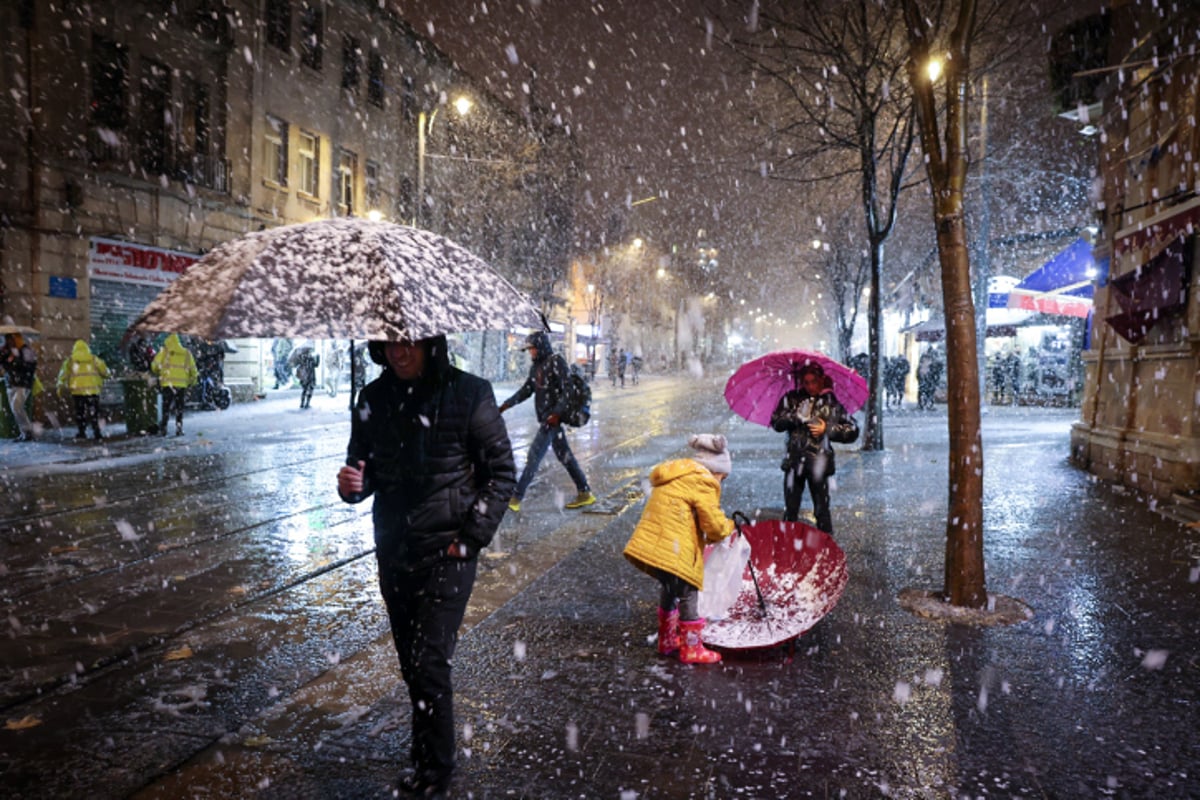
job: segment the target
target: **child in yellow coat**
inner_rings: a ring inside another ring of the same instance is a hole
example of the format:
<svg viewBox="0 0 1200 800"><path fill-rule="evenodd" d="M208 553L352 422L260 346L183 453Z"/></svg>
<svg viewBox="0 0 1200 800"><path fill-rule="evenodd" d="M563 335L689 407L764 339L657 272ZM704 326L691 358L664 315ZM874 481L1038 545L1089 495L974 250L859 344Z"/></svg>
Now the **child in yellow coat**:
<svg viewBox="0 0 1200 800"><path fill-rule="evenodd" d="M655 467L650 476L652 490L643 514L624 551L625 557L635 566L660 582L658 652L665 656L678 651L680 661L687 663L715 663L721 660L720 654L704 648L701 635L706 621L698 615L699 592L703 587L704 545L722 541L735 530L735 524L723 512L720 505L721 484L731 471L731 459L724 436L709 434L692 435L687 443L695 452L689 457L665 462Z"/></svg>

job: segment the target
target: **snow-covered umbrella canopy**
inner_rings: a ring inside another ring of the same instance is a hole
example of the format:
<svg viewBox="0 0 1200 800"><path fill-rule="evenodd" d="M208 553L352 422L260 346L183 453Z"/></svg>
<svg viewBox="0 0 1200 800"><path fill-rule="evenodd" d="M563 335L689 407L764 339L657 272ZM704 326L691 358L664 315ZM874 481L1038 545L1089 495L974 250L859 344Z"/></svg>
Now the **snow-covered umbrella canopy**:
<svg viewBox="0 0 1200 800"><path fill-rule="evenodd" d="M18 334L25 335L38 335L38 330L28 326L18 325L14 322L11 316L5 315L0 322L0 335Z"/></svg>
<svg viewBox="0 0 1200 800"><path fill-rule="evenodd" d="M162 292L144 310L130 328L134 331L167 331L190 334L208 339L290 337L325 339L415 340L452 332L541 326L540 315L527 298L480 258L446 238L411 227L356 218L339 218L291 225L246 235L216 247Z"/></svg>

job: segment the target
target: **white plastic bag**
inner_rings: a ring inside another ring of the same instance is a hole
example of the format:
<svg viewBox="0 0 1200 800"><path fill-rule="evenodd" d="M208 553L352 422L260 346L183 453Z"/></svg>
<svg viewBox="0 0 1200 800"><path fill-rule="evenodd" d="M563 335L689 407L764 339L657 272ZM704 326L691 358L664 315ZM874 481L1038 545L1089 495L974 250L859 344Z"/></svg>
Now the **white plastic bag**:
<svg viewBox="0 0 1200 800"><path fill-rule="evenodd" d="M743 575L751 553L750 545L744 536L735 533L709 549L705 557L704 580L704 589L699 592L698 610L701 617L709 619L719 619L724 617L737 598L741 590Z"/></svg>

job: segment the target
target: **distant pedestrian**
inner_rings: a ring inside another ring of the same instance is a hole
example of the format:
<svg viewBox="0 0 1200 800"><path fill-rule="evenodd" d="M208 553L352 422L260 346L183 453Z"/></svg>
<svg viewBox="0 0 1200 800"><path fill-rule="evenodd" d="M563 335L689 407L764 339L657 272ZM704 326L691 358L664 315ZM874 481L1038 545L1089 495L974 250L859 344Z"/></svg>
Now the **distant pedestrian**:
<svg viewBox="0 0 1200 800"><path fill-rule="evenodd" d="M932 348L922 354L919 360L917 372L918 388L918 407L923 410L934 408L936 393L941 381L943 366L941 359L937 351Z"/></svg>
<svg viewBox="0 0 1200 800"><path fill-rule="evenodd" d="M386 366L383 374L361 390L352 419L347 464L337 474L339 496L354 504L374 494L373 523L380 586L412 711L411 758L414 771L399 778L399 789L428 798L443 798L450 784L456 755L451 668L457 635L475 582L478 552L492 541L515 483L515 466L507 431L496 405L490 382L450 366L444 335L412 343L370 342L371 359Z"/></svg>
<svg viewBox="0 0 1200 800"><path fill-rule="evenodd" d="M17 441L33 440L35 431L26 410L26 404L33 392L36 380L37 357L33 348L20 333L5 334L3 353L0 353L0 372L5 380L10 408L19 431Z"/></svg>
<svg viewBox="0 0 1200 800"><path fill-rule="evenodd" d="M624 388L625 384L625 379L627 367L629 360L629 354L626 350L621 350L618 357L618 375L621 388Z"/></svg>
<svg viewBox="0 0 1200 800"><path fill-rule="evenodd" d="M331 397L336 397L343 372L347 363L348 355L335 339L331 344L326 356L325 387L327 394Z"/></svg>
<svg viewBox="0 0 1200 800"><path fill-rule="evenodd" d="M275 381L274 389L285 389L290 386L292 378L289 360L293 345L289 338L276 338L272 344L271 350L274 364L273 368Z"/></svg>
<svg viewBox="0 0 1200 800"><path fill-rule="evenodd" d="M640 356L633 356L630 362L632 370L632 382L634 385L638 385L641 371L643 366L643 358Z"/></svg>
<svg viewBox="0 0 1200 800"><path fill-rule="evenodd" d="M57 386L60 392L65 388L69 390L73 398L75 419L78 430L75 439L85 439L87 427L91 426L96 440L103 438L99 422L99 397L104 380L109 373L106 363L100 358L92 353L87 343L77 339L73 346L71 355L62 363L57 380Z"/></svg>
<svg viewBox="0 0 1200 800"><path fill-rule="evenodd" d="M169 421L173 412L176 421L175 436L182 436L185 399L187 390L198 382L198 370L194 357L182 344L177 334L172 333L166 339L163 346L152 360L151 371L158 377L162 401L162 420L159 430L159 435L166 435Z"/></svg>
<svg viewBox="0 0 1200 800"><path fill-rule="evenodd" d="M821 366L810 363L801 368L799 375L800 387L787 392L780 400L771 418L771 425L775 430L787 433L786 456L782 463L784 473L785 521L798 521L800 506L805 486L810 489L817 528L827 533L833 532L830 508L829 480L835 473L835 459L831 442L850 444L859 436L858 424L836 398Z"/></svg>
<svg viewBox="0 0 1200 800"><path fill-rule="evenodd" d="M306 344L294 350L289 360L289 364L293 369L301 387L300 408L305 409L309 408L313 392L317 383L316 372L320 360L313 347Z"/></svg>
<svg viewBox="0 0 1200 800"><path fill-rule="evenodd" d="M127 353L130 366L136 372L149 374L155 351L145 336L140 334L130 343Z"/></svg>
<svg viewBox="0 0 1200 800"><path fill-rule="evenodd" d="M620 358L620 354L614 350L609 353L607 361L608 367L608 373L611 381L611 385L615 388L617 385Z"/></svg>
<svg viewBox="0 0 1200 800"><path fill-rule="evenodd" d="M885 398L885 407L893 405L897 407L902 407L905 384L910 368L910 362L900 354L884 360L883 375Z"/></svg>
<svg viewBox="0 0 1200 800"><path fill-rule="evenodd" d="M658 651L662 656L678 652L679 660L685 663L713 663L721 661L720 655L703 647L702 634L706 621L698 613L699 591L703 589L703 555L705 545L722 541L735 530L735 525L720 508L721 485L731 472L731 459L724 435L692 435L687 442L694 452L689 457L660 463L650 474L651 492L640 520L624 550L625 557L635 566L657 580L661 586L658 611Z"/></svg>
<svg viewBox="0 0 1200 800"><path fill-rule="evenodd" d="M1021 360L1020 355L1014 351L1009 353L1003 360L1004 372L1004 378L1008 394L1011 399L1011 404L1017 404L1021 389Z"/></svg>
<svg viewBox="0 0 1200 800"><path fill-rule="evenodd" d="M531 361L529 375L524 384L500 406L501 413L535 395L535 416L540 424L538 430L529 446L525 465L508 507L513 511L520 511L522 500L538 469L547 449L552 446L556 456L566 469L576 487L577 496L564 505L570 510L594 504L596 500L584 473L570 449L560 418L567 409L566 381L568 369L564 358L552 351L548 335L542 331L535 331L528 336L526 345Z"/></svg>

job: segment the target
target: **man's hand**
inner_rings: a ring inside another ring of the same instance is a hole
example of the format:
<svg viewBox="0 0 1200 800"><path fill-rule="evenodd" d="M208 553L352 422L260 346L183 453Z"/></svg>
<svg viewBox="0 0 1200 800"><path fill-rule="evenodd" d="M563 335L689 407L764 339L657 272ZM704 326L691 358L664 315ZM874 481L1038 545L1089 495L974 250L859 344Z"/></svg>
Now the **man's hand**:
<svg viewBox="0 0 1200 800"><path fill-rule="evenodd" d="M500 405L498 409L500 413L503 413L508 410L511 406L510 406L506 403Z"/></svg>
<svg viewBox="0 0 1200 800"><path fill-rule="evenodd" d="M546 424L552 427L558 426L560 422L560 418L558 414L550 414L546 419Z"/></svg>
<svg viewBox="0 0 1200 800"><path fill-rule="evenodd" d="M827 422L822 418L816 417L809 421L808 425L810 433L814 438L820 438L825 434L827 427Z"/></svg>
<svg viewBox="0 0 1200 800"><path fill-rule="evenodd" d="M349 496L361 493L363 489L363 471L366 463L361 460L357 462L357 467L349 465L343 466L339 471L337 476L339 493L345 496Z"/></svg>

